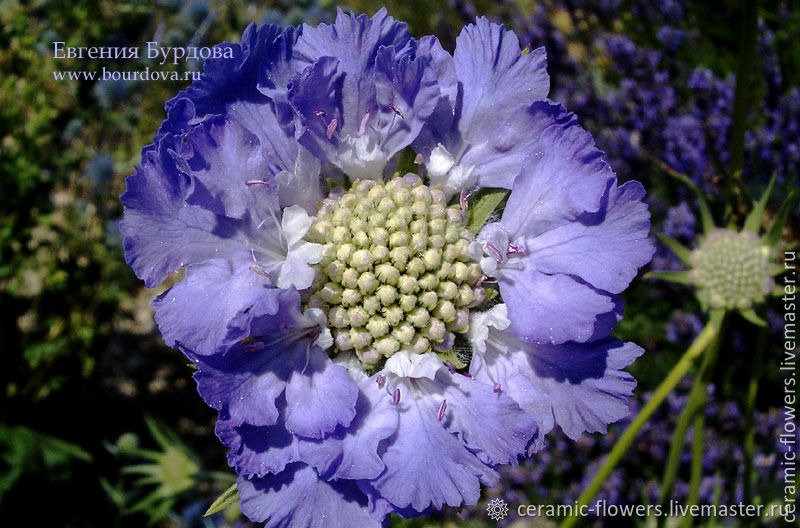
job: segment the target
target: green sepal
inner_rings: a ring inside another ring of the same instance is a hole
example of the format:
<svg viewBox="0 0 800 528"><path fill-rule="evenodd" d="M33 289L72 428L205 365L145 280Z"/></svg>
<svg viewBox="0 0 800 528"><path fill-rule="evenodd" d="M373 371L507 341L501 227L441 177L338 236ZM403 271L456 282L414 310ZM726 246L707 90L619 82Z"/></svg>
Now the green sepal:
<svg viewBox="0 0 800 528"><path fill-rule="evenodd" d="M209 507L204 514L204 517L207 517L225 509L229 506L239 501L239 494L236 483L234 483L223 492Z"/></svg>
<svg viewBox="0 0 800 528"><path fill-rule="evenodd" d="M754 308L748 308L746 309L739 309L738 311L743 318L755 325L761 327L767 327L767 322L757 315L753 309Z"/></svg>
<svg viewBox="0 0 800 528"><path fill-rule="evenodd" d="M684 174L678 172L670 169L666 172L681 182L694 192L698 200L700 210L701 222L705 234L709 234L715 227L709 207L704 194L690 178Z"/></svg>
<svg viewBox="0 0 800 528"><path fill-rule="evenodd" d="M775 297L781 297L785 295L785 286L780 284L776 284L773 288L769 294L770 296Z"/></svg>
<svg viewBox="0 0 800 528"><path fill-rule="evenodd" d="M467 220L466 227L473 235L477 234L498 206L506 199L510 192L505 189L486 189L478 192L471 198L467 212Z"/></svg>
<svg viewBox="0 0 800 528"><path fill-rule="evenodd" d="M786 271L784 265L776 263L769 263L768 266L768 272L771 277L779 276Z"/></svg>
<svg viewBox="0 0 800 528"><path fill-rule="evenodd" d="M643 279L648 280L661 280L676 283L689 285L693 284L690 277L690 273L687 271L652 271L643 275Z"/></svg>
<svg viewBox="0 0 800 528"><path fill-rule="evenodd" d="M437 352L437 355L442 362L449 361L457 369L463 369L467 367L467 364L459 360L456 353L452 351L448 352Z"/></svg>
<svg viewBox="0 0 800 528"><path fill-rule="evenodd" d="M793 209L795 204L800 196L796 190L791 190L782 204L765 238L765 242L768 246L773 247L776 245L780 237L788 217L789 212Z"/></svg>
<svg viewBox="0 0 800 528"><path fill-rule="evenodd" d="M776 177L774 173L767 187L759 200L755 203L753 208L746 218L743 229L757 234L760 230L761 225L765 208L775 182Z"/></svg>
<svg viewBox="0 0 800 528"><path fill-rule="evenodd" d="M689 265L690 261L691 251L678 241L675 239L667 235L659 233L657 236L684 264Z"/></svg>

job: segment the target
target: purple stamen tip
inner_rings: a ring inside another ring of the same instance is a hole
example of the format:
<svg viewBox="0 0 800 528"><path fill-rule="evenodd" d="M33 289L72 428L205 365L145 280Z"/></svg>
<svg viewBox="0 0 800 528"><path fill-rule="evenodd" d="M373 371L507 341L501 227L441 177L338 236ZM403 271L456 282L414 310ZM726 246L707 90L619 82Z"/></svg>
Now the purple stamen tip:
<svg viewBox="0 0 800 528"><path fill-rule="evenodd" d="M488 278L486 275L482 275L480 279L477 282L475 286L475 288L480 288L482 285Z"/></svg>
<svg viewBox="0 0 800 528"><path fill-rule="evenodd" d="M519 247L513 244L509 244L507 251L507 255L516 254L521 253L522 251Z"/></svg>
<svg viewBox="0 0 800 528"><path fill-rule="evenodd" d="M467 194L467 190L465 189L461 189L459 200L462 211L466 212L468 208Z"/></svg>
<svg viewBox="0 0 800 528"><path fill-rule="evenodd" d="M456 367L448 360L446 360L444 364L447 367L451 374L455 374L456 370Z"/></svg>
<svg viewBox="0 0 800 528"><path fill-rule="evenodd" d="M399 404L400 400L400 396L401 396L399 388L396 388L393 394L393 396L392 403L395 405Z"/></svg>
<svg viewBox="0 0 800 528"><path fill-rule="evenodd" d="M268 183L262 180L248 180L244 183L249 187L256 186L267 186L268 188Z"/></svg>
<svg viewBox="0 0 800 528"><path fill-rule="evenodd" d="M271 275L265 270L260 266L256 265L253 265L249 266L250 271L262 277L267 279L271 279Z"/></svg>
<svg viewBox="0 0 800 528"><path fill-rule="evenodd" d="M443 417L446 410L447 405L446 404L446 399L443 399L438 409L437 414L437 421L441 421Z"/></svg>
<svg viewBox="0 0 800 528"><path fill-rule="evenodd" d="M402 113L394 104L390 103L388 105L391 110L402 119L404 117Z"/></svg>
<svg viewBox="0 0 800 528"><path fill-rule="evenodd" d="M386 379L383 375L378 375L376 378L376 382L379 389L381 389L384 387Z"/></svg>
<svg viewBox="0 0 800 528"><path fill-rule="evenodd" d="M333 118L328 125L326 131L326 135L329 140L331 139L335 131L338 124L337 118Z"/></svg>
<svg viewBox="0 0 800 528"><path fill-rule="evenodd" d="M496 393L500 393L501 391L501 386L499 383L495 383L493 388L493 392Z"/></svg>
<svg viewBox="0 0 800 528"><path fill-rule="evenodd" d="M362 136L365 132L367 123L370 117L370 113L368 111L363 117L360 124L360 127L358 133L358 137Z"/></svg>
<svg viewBox="0 0 800 528"><path fill-rule="evenodd" d="M503 258L503 256L499 249L490 242L486 243L488 249L493 252L498 263L502 262Z"/></svg>

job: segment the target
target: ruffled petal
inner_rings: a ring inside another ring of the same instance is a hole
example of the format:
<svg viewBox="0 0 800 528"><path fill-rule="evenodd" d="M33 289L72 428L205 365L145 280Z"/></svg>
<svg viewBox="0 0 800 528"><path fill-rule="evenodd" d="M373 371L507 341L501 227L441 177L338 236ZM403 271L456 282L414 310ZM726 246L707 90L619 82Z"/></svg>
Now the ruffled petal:
<svg viewBox="0 0 800 528"><path fill-rule="evenodd" d="M158 144L144 148L142 154L142 166L126 179L127 188L120 198L125 208L124 217L120 224L126 261L149 288L159 284L171 273L190 263L195 263L228 254L234 254L242 249L246 238L243 223L217 214L203 207L187 204L186 200L194 191L194 181L176 166L176 155L173 149L178 148L181 139L165 135Z"/></svg>
<svg viewBox="0 0 800 528"><path fill-rule="evenodd" d="M442 417L448 429L459 434L468 448L477 454L482 461L490 466L510 464L516 465L518 456L524 454L529 443L537 434L537 424L513 399L494 389L493 385L480 382L459 374L452 375L446 372L439 372L438 377L443 388L442 397L447 403Z"/></svg>
<svg viewBox="0 0 800 528"><path fill-rule="evenodd" d="M237 484L240 496L240 506L243 513L254 522L266 522L266 528L285 528L301 526L307 528L329 528L334 521L337 526L376 528L381 527L381 521L373 517L367 498L351 480L332 481L321 480L314 469L299 463L289 467L279 475L249 479L239 477Z"/></svg>
<svg viewBox="0 0 800 528"><path fill-rule="evenodd" d="M241 251L230 259L213 259L187 266L185 278L158 297L153 303L155 310L155 319L165 343L172 347L180 345L201 356L205 356L223 351L247 336L241 327L228 327L232 320L245 314L264 296L274 295L269 282L263 277L249 269L252 263L247 252Z"/></svg>
<svg viewBox="0 0 800 528"><path fill-rule="evenodd" d="M558 345L537 345L521 341L508 329L497 328L494 317L480 319L474 316L470 323L483 328L471 331L477 344L470 366L470 374L478 381L496 386L520 405L539 424L541 436L548 433L557 423L570 438L576 439L584 432L605 432L607 424L615 422L627 416L629 412L628 402L636 383L631 375L621 370L632 363L643 351L634 343L626 343L610 338L583 344L571 342Z"/></svg>
<svg viewBox="0 0 800 528"><path fill-rule="evenodd" d="M499 277L501 297L508 306L508 315L514 333L525 341L556 344L572 340L584 343L594 335L598 316L615 310L615 304L610 297L566 275L547 275L532 269L535 261L523 257L515 260L525 264L521 269L505 267Z"/></svg>
<svg viewBox="0 0 800 528"><path fill-rule="evenodd" d="M555 421L570 438L577 439L584 431L605 433L608 425L629 415L629 399L636 385L635 379L629 374L620 370L634 362L644 351L634 343L624 343L615 339L607 339L602 341L583 344L569 343L558 346L541 345L533 347L529 354L529 362L534 374L534 385L550 398Z"/></svg>
<svg viewBox="0 0 800 528"><path fill-rule="evenodd" d="M511 31L480 16L474 25L466 25L456 40L454 59L457 76L464 85L464 95L459 128L463 131L477 131L483 123L496 122L499 115L507 115L529 106L532 102L547 97L549 90L549 78L546 68L546 53L544 47L537 48L522 56L517 36Z"/></svg>
<svg viewBox="0 0 800 528"><path fill-rule="evenodd" d="M562 273L578 276L595 287L613 293L619 293L625 289L636 274L639 268L651 260L654 248L648 237L650 215L645 204L641 201L645 194L644 188L637 182L629 182L618 188L614 186L610 191L608 203L598 214L588 215L579 221L568 223L527 240L526 247L538 270L544 273Z"/></svg>
<svg viewBox="0 0 800 528"><path fill-rule="evenodd" d="M439 96L439 89L432 71L428 67L430 56L414 57L416 44L408 33L405 24L397 23L382 9L372 17L346 15L340 11L333 26L323 24L315 28L306 27L295 49L295 56L299 64L309 66L291 82L288 98L300 114L304 130L298 140L314 154L333 163L353 178L379 179L389 158L412 142L433 110Z"/></svg>
<svg viewBox="0 0 800 528"><path fill-rule="evenodd" d="M595 148L591 135L580 127L575 119L570 119L565 122L552 125L543 131L533 155L515 180L501 221L512 239L527 239L538 235L545 231L579 219L585 213L594 213L601 209L608 199L608 191L615 181L615 174L602 158L603 154Z"/></svg>
<svg viewBox="0 0 800 528"><path fill-rule="evenodd" d="M355 405L358 394L357 386L344 368L333 363L322 350L316 347L310 347L302 363L297 361L294 366L293 373L286 386L287 411L286 422L287 429L294 434L312 438L321 438L324 434L332 432L338 424L348 426L355 415Z"/></svg>
<svg viewBox="0 0 800 528"><path fill-rule="evenodd" d="M291 61L292 49L299 33L294 27L285 28L268 24L260 27L250 23L243 33L239 44L222 43L214 47L220 58L210 58L204 61L201 78L166 102L167 118L161 126L157 137L167 133L182 134L189 126L200 122L209 115L223 115L230 104L238 102L246 102L256 105L266 105L272 100L285 99L286 83L295 72Z"/></svg>
<svg viewBox="0 0 800 528"><path fill-rule="evenodd" d="M500 477L466 447L458 437L449 432L436 418L440 402L429 398L415 399L408 394L405 399L401 398L398 430L381 457L386 467L385 472L369 484L382 496L398 507L410 507L420 512L431 506L440 509L442 505L459 506L463 504L475 504L480 496L480 485L494 486Z"/></svg>

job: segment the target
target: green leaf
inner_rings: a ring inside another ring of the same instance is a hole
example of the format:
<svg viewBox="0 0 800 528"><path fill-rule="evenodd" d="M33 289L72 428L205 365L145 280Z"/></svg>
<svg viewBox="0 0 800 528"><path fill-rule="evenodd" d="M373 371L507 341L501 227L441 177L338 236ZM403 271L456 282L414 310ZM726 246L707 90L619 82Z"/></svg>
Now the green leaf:
<svg viewBox="0 0 800 528"><path fill-rule="evenodd" d="M225 509L229 506L239 501L239 495L236 483L234 483L221 494L210 506L204 514L204 517L207 517Z"/></svg>
<svg viewBox="0 0 800 528"><path fill-rule="evenodd" d="M709 207L704 194L687 175L681 173L676 171L660 160L655 160L658 164L665 172L685 185L694 192L698 200L700 211L701 221L704 233L708 235L715 227Z"/></svg>
<svg viewBox="0 0 800 528"><path fill-rule="evenodd" d="M659 233L657 236L684 264L689 265L690 261L691 251L678 241L675 239L667 235Z"/></svg>
<svg viewBox="0 0 800 528"><path fill-rule="evenodd" d="M743 229L757 234L760 230L761 223L763 218L763 214L770 194L774 185L776 176L773 174L767 187L758 202L756 202L752 210L746 218Z"/></svg>
<svg viewBox="0 0 800 528"><path fill-rule="evenodd" d="M742 317L753 324L762 327L767 327L767 322L757 315L752 308L738 310Z"/></svg>
<svg viewBox="0 0 800 528"><path fill-rule="evenodd" d="M782 204L769 230L765 239L766 244L772 247L776 245L780 237L788 217L789 212L793 209L795 204L800 196L795 190L792 190Z"/></svg>
<svg viewBox="0 0 800 528"><path fill-rule="evenodd" d="M474 196L470 201L467 213L467 224L466 226L470 233L477 234L492 214L502 202L506 199L510 192L505 189L486 189L478 192Z"/></svg>
<svg viewBox="0 0 800 528"><path fill-rule="evenodd" d="M692 283L689 272L687 271L653 271L646 273L643 277L644 280L662 280L677 283L691 285Z"/></svg>

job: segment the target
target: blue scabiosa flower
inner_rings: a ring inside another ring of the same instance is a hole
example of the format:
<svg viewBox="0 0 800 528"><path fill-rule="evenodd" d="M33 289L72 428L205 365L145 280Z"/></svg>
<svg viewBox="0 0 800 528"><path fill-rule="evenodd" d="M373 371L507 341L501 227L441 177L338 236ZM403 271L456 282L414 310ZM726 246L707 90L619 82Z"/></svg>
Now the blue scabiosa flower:
<svg viewBox="0 0 800 528"><path fill-rule="evenodd" d="M496 485L499 466L512 465L544 444L543 435L558 424L573 438L624 417L634 380L622 371L642 350L607 337L621 314L620 293L653 252L647 238L649 219L638 183L620 185L572 114L548 100L544 50L523 53L514 34L482 18L462 32L452 56L431 36L417 41L383 9L371 17L339 14L334 24L299 28L247 27L239 44L220 44L234 59L208 59L202 79L167 103L168 117L127 182L121 228L128 264L151 287L181 268L185 276L155 301L156 320L167 344L180 348L194 363L199 394L219 415L215 433L229 450L228 463L237 471L241 510L252 520L272 526L381 526L393 512L410 518L443 507L477 503L482 485ZM472 195L484 186L511 190L504 215L486 226L466 224ZM411 147L421 165L419 174L390 174L394 156Z"/></svg>

